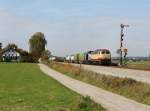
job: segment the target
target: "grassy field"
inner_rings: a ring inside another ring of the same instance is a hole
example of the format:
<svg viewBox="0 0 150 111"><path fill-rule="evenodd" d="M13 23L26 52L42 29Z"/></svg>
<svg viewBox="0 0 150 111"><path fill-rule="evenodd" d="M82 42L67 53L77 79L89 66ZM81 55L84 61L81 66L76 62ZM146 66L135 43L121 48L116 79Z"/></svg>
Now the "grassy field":
<svg viewBox="0 0 150 111"><path fill-rule="evenodd" d="M139 61L135 62L128 62L127 65L128 68L138 69L145 70L150 70L150 61Z"/></svg>
<svg viewBox="0 0 150 111"><path fill-rule="evenodd" d="M90 71L88 71L81 69L80 68L69 64L53 63L47 63L50 67L64 74L76 79L86 82L99 87L107 90L121 95L126 97L137 101L142 103L150 105L150 85L148 84L143 83L135 81L135 80L127 78L122 78L110 76L107 76Z"/></svg>
<svg viewBox="0 0 150 111"><path fill-rule="evenodd" d="M21 63L23 64L18 64L16 63L12 64L2 63L4 64L0 64L0 111L104 111L104 109L99 105L91 101L88 97L84 98L66 88L57 82L41 72L36 64L27 64Z"/></svg>

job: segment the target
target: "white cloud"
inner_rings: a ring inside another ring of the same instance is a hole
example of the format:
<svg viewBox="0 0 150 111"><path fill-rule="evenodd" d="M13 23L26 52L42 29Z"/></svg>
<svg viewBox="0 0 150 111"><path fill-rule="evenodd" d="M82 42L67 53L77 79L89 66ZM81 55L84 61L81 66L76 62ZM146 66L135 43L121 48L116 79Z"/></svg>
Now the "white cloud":
<svg viewBox="0 0 150 111"><path fill-rule="evenodd" d="M107 48L108 48L112 51L113 55L115 55L115 51L119 46L120 26L119 28L120 23L125 23L130 24L130 28L126 29L127 34L125 37L125 42L127 45L125 46L129 48L129 55L147 55L150 50L149 44L150 38L149 39L150 33L149 34L150 25L150 21L148 20L134 20L122 19L124 20L108 17L86 18L78 18L80 17L72 18L74 17L67 18L63 21L55 22L47 22L31 20L27 18L19 18L10 14L10 13L3 9L0 9L0 40L6 45L7 43L12 42L17 44L22 48L28 49L28 40L31 35L36 32L40 31L46 34L46 38L48 41L48 47L54 54L59 55L65 55L92 49Z"/></svg>

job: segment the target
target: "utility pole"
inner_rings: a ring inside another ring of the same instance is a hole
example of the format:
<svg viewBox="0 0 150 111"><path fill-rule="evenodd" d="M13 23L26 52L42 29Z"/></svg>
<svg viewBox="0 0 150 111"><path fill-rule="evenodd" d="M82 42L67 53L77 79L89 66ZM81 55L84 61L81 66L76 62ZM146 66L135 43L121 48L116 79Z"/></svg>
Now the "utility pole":
<svg viewBox="0 0 150 111"><path fill-rule="evenodd" d="M0 43L0 51L2 48L2 43Z"/></svg>
<svg viewBox="0 0 150 111"><path fill-rule="evenodd" d="M124 32L123 32L125 27L129 27L129 25L124 25L122 24L120 25L121 29L121 33L120 46L120 66L123 66L123 56L122 58L123 52L123 42Z"/></svg>

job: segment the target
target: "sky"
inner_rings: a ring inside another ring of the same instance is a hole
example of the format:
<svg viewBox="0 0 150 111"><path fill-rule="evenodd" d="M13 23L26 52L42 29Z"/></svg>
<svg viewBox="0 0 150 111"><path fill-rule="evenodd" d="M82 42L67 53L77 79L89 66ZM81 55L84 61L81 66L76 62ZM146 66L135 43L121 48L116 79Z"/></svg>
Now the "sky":
<svg viewBox="0 0 150 111"><path fill-rule="evenodd" d="M52 53L54 55L59 56L63 56L80 52L84 52L90 50L94 50L104 48L110 49L112 56L117 56L116 51L120 45L120 24L127 24L131 26L125 29L124 43L124 47L129 49L128 56L148 56L150 52L150 13L150 0L0 0L0 42L2 42L4 47L9 43L16 43L19 47L29 51L29 38L36 32L43 32L48 42L47 47Z"/></svg>

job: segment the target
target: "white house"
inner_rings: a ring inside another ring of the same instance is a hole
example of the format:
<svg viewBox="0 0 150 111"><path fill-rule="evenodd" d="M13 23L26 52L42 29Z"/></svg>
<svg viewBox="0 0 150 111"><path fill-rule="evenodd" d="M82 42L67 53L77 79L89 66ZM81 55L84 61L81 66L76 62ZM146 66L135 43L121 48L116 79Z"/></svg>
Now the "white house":
<svg viewBox="0 0 150 111"><path fill-rule="evenodd" d="M7 48L2 49L1 53L0 51L3 62L4 61L11 61L15 60L16 61L20 61L21 60L21 56L17 49L17 47L13 44L14 45L10 44L6 47Z"/></svg>

